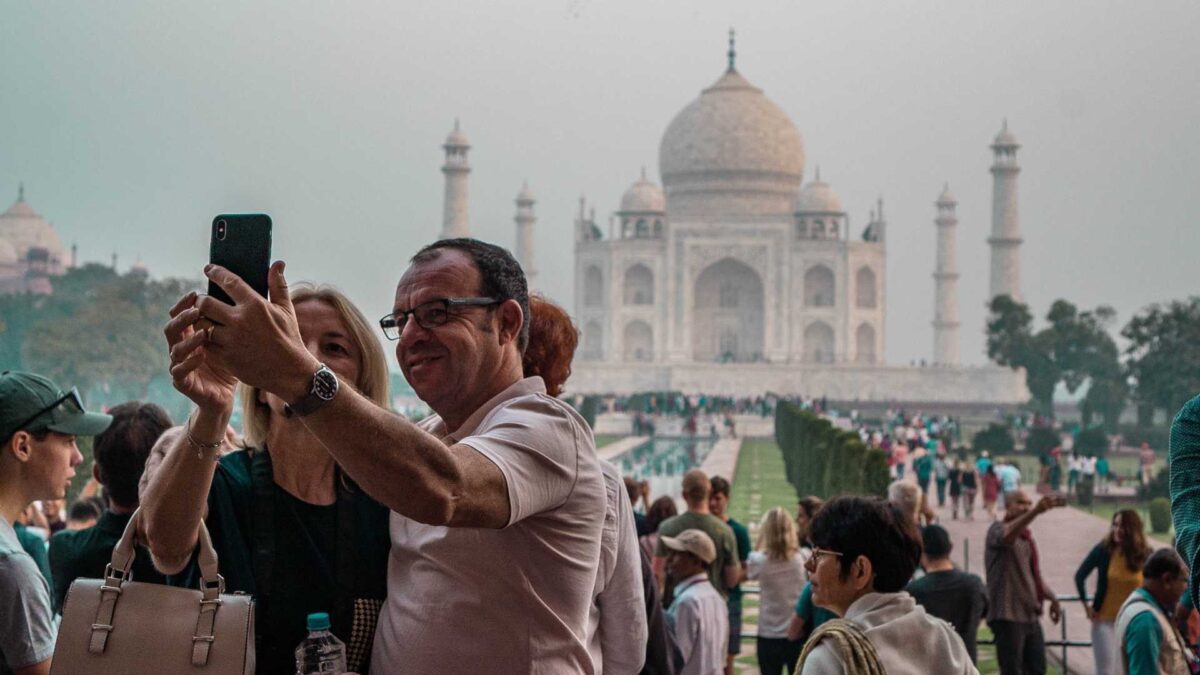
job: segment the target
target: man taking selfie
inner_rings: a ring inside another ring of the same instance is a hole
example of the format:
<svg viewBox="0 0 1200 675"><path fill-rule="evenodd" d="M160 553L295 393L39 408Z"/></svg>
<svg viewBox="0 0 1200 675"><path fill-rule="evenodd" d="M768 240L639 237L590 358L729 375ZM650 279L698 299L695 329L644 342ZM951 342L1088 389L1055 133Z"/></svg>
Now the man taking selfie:
<svg viewBox="0 0 1200 675"><path fill-rule="evenodd" d="M281 262L271 267L269 302L225 269L210 266L205 273L235 300L234 307L207 296L186 295L172 310L172 333L185 336L172 345L172 374L177 380L204 363L283 399L360 487L392 510L388 595L374 643L371 672L470 672L484 664L493 672L589 673L593 670L585 639L606 503L604 483L588 425L571 407L547 395L541 377L522 378L522 353L529 337L528 289L523 271L507 250L470 238L437 241L418 252L397 285L393 310L379 322L387 337L396 341L397 362L412 388L436 413L417 425L373 405L316 360L300 341ZM222 429L192 429L215 439Z"/></svg>

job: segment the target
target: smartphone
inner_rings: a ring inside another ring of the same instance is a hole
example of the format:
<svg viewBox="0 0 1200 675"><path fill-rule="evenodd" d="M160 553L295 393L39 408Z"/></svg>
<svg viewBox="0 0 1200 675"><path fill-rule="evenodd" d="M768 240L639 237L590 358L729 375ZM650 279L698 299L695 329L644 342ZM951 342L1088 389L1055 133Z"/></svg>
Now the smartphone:
<svg viewBox="0 0 1200 675"><path fill-rule="evenodd" d="M267 214L223 214L215 217L212 222L209 262L230 270L265 298L268 294L268 277L272 231L272 220ZM236 304L224 290L210 281L208 288L208 294L230 305Z"/></svg>

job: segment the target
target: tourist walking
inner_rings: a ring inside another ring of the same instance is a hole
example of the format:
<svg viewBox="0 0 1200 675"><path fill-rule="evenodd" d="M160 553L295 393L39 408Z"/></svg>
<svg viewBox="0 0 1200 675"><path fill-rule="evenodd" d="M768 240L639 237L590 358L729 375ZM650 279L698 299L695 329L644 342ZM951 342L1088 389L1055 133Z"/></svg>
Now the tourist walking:
<svg viewBox="0 0 1200 675"><path fill-rule="evenodd" d="M937 498L938 508L942 508L945 504L947 487L950 477L950 461L944 452L938 452L935 458L933 467Z"/></svg>
<svg viewBox="0 0 1200 675"><path fill-rule="evenodd" d="M793 612L793 607L798 599L808 576L804 566L809 554L800 549L795 525L786 510L777 506L766 513L760 522L756 549L749 556L747 563L748 579L760 581L758 625L756 647L759 669L762 675L780 675L785 671L790 675L799 656L802 645L800 640L788 640L788 628Z"/></svg>
<svg viewBox="0 0 1200 675"><path fill-rule="evenodd" d="M1028 527L1036 517L1053 508L1065 506L1065 499L1056 495L1046 495L1034 506L1024 491L1016 490L1007 495L1004 520L991 525L986 536L985 563L988 598L988 624L995 636L997 657L1001 675L1041 674L1046 671L1044 638L1040 622L1043 601L1050 600L1050 619L1056 624L1061 616L1061 608L1054 594L1042 579L1037 563L1037 546Z"/></svg>
<svg viewBox="0 0 1200 675"><path fill-rule="evenodd" d="M729 631L727 601L711 584L709 568L717 562L717 550L712 540L703 530L686 528L675 537L664 535L658 541L668 552L666 569L674 584L675 596L667 612L668 621L684 662L680 675L718 675L724 672Z"/></svg>
<svg viewBox="0 0 1200 675"><path fill-rule="evenodd" d="M962 468L960 460L954 460L948 472L948 488L952 514L952 519L957 519L959 511L962 492Z"/></svg>
<svg viewBox="0 0 1200 675"><path fill-rule="evenodd" d="M962 470L961 478L962 484L962 503L964 516L966 520L973 520L973 513L975 505L975 500L978 490L979 476L973 465L968 462L963 462L961 466Z"/></svg>
<svg viewBox="0 0 1200 675"><path fill-rule="evenodd" d="M949 622L962 639L972 662L977 663L976 637L979 625L987 609L987 592L982 580L976 575L963 572L955 568L951 560L952 544L948 532L938 524L924 526L921 534L923 543L922 564L926 575L911 582L904 588L929 614Z"/></svg>
<svg viewBox="0 0 1200 675"><path fill-rule="evenodd" d="M977 673L964 644L951 625L930 615L903 590L919 564L921 545L918 532L907 516L883 500L850 496L831 499L813 521L814 553L806 565L812 578L814 602L841 616L815 632L803 649L799 664L801 673L813 674L859 672L852 669L855 663L873 664L878 670L865 671L904 675Z"/></svg>
<svg viewBox="0 0 1200 675"><path fill-rule="evenodd" d="M1097 675L1110 675L1118 672L1118 649L1115 624L1118 613L1125 599L1142 584L1142 567L1151 552L1145 538L1142 521L1136 510L1126 509L1117 512L1112 518L1109 532L1089 553L1075 573L1075 586L1091 624L1092 643ZM1094 571L1098 573L1092 603L1087 603L1086 580Z"/></svg>
<svg viewBox="0 0 1200 675"><path fill-rule="evenodd" d="M48 378L28 372L4 371L0 376L0 602L0 672L49 673L57 631L48 582L18 539L13 524L21 513L36 500L63 499L76 467L84 460L77 445L77 436L92 436L105 430L111 422L111 416L87 412L75 388L65 392Z"/></svg>
<svg viewBox="0 0 1200 675"><path fill-rule="evenodd" d="M1185 639L1169 619L1172 609L1187 590L1189 578L1189 570L1179 554L1168 548L1162 548L1150 555L1143 568L1143 584L1128 597L1119 610L1116 630L1124 673L1131 675L1164 675L1195 673L1197 668L1196 657Z"/></svg>
<svg viewBox="0 0 1200 675"><path fill-rule="evenodd" d="M995 520L997 516L996 511L996 505L1000 491L1000 479L996 474L994 466L989 465L984 473L982 477L982 496L984 509L991 519Z"/></svg>

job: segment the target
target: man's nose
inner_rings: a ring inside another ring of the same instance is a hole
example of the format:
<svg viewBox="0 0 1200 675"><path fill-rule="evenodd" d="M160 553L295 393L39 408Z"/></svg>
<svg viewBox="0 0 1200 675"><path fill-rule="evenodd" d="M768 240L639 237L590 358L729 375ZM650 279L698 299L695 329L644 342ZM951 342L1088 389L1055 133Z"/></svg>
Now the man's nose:
<svg viewBox="0 0 1200 675"><path fill-rule="evenodd" d="M428 335L428 330L420 326L415 317L409 316L402 327L399 338L400 347L409 347Z"/></svg>

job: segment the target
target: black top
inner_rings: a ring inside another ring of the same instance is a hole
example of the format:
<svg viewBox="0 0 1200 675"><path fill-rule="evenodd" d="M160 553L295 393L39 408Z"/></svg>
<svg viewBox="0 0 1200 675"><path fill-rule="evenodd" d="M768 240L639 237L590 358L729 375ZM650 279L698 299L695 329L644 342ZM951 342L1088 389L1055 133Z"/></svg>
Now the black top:
<svg viewBox="0 0 1200 675"><path fill-rule="evenodd" d="M961 479L963 489L968 490L973 490L977 489L976 472L968 469L962 470Z"/></svg>
<svg viewBox="0 0 1200 675"><path fill-rule="evenodd" d="M266 450L232 452L221 459L208 496L209 515L206 520L226 583L226 592L242 591L255 596L257 674L295 672L294 650L307 635L306 616L314 611L330 613L333 633L346 644L348 665L353 672L367 672L374 630L387 590L387 564L390 548L387 508L370 498L339 471L336 476L337 501L325 506L306 503L274 484L270 458ZM196 587L198 572L194 561L184 573L171 578L171 583Z"/></svg>
<svg viewBox="0 0 1200 675"><path fill-rule="evenodd" d="M979 576L956 570L931 573L908 584L905 590L930 614L951 623L956 631L963 639L972 662L976 662L976 635L980 622L987 610L987 594L983 583Z"/></svg>
<svg viewBox="0 0 1200 675"><path fill-rule="evenodd" d="M107 510L93 526L79 530L63 530L50 538L49 555L53 579L52 596L54 611L61 613L66 596L72 582L78 578L103 579L106 566L111 562L113 549L121 537L133 513L119 514ZM138 582L165 583L165 577L154 568L148 550L140 546L135 549L135 554L132 566L132 580Z"/></svg>

